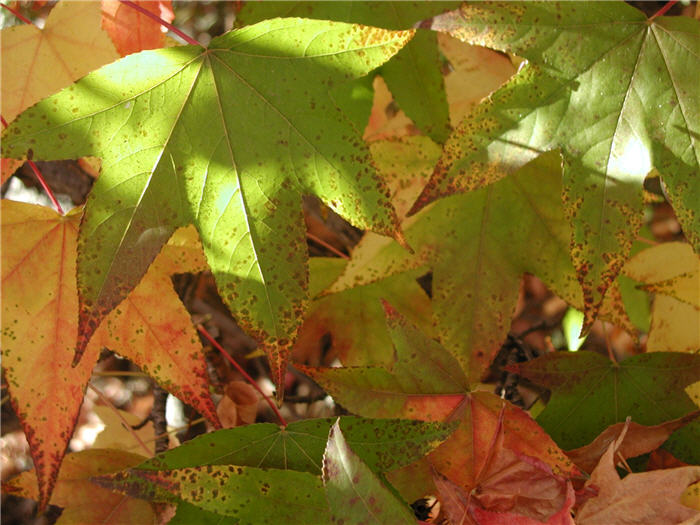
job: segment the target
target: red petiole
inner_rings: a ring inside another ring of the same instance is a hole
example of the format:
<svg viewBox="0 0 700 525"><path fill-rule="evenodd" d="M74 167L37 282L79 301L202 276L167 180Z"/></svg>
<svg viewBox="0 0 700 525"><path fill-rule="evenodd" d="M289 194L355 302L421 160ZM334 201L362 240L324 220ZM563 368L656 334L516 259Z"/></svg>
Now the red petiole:
<svg viewBox="0 0 700 525"><path fill-rule="evenodd" d="M228 360L244 377L263 397L275 414L283 427L287 427L287 422L283 417L275 404L261 389L257 383L231 356L201 325L197 325L198 331L222 354L224 358Z"/></svg>
<svg viewBox="0 0 700 525"><path fill-rule="evenodd" d="M173 25L167 22L153 13L133 2L129 0L118 0L123 4L128 6L156 21L174 33L179 36L189 44L204 47L203 45Z"/></svg>
<svg viewBox="0 0 700 525"><path fill-rule="evenodd" d="M678 0L670 0L658 11L651 17L650 16L650 20L664 15L671 7L676 4Z"/></svg>
<svg viewBox="0 0 700 525"><path fill-rule="evenodd" d="M0 3L0 7L1 6L12 13L15 16L27 24L33 24L32 21L25 17L20 13L14 9L7 5L3 3Z"/></svg>

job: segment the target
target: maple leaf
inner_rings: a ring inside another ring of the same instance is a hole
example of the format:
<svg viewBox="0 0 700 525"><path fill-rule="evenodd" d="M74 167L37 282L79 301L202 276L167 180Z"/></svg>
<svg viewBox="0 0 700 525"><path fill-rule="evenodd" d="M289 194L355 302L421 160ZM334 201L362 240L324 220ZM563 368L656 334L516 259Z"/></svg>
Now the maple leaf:
<svg viewBox="0 0 700 525"><path fill-rule="evenodd" d="M348 445L337 421L331 428L323 458L323 479L332 521L340 523L375 523L379 525L389 522L399 524L415 524L415 518L409 507L395 496Z"/></svg>
<svg viewBox="0 0 700 525"><path fill-rule="evenodd" d="M509 178L469 194L444 199L402 223L402 228L415 254L406 253L397 243L367 234L355 249L343 275L329 290L335 292L419 268L432 269L433 308L440 340L455 356L472 384L477 383L499 349L510 325L522 275L526 272L535 274L560 295L574 303L581 303L581 293L565 245L569 233L558 196L560 189L559 158L555 152L541 157ZM397 151L414 150L413 155L395 156L394 171L403 174L405 180L432 163L439 154L439 148L423 136L403 139L404 145ZM409 198L420 192L420 185L408 184ZM421 163L410 163L416 157L427 159ZM397 149L393 143L387 143L384 148ZM388 167L380 162L382 173Z"/></svg>
<svg viewBox="0 0 700 525"><path fill-rule="evenodd" d="M388 278L369 285L354 287L341 292L318 297L312 302L295 344L293 354L294 360L311 364L319 364L315 353L321 354L324 337L330 336L330 349L346 366L392 364L391 340L387 331L381 299L387 300L408 319L427 333L433 328L430 321L432 313L430 299L416 281L422 272L415 271ZM310 258L310 291L312 297L321 294L326 287L334 281L344 269L346 262L338 258Z"/></svg>
<svg viewBox="0 0 700 525"><path fill-rule="evenodd" d="M396 218L382 183L369 163L369 154L353 126L343 118L330 122L327 116L340 111L328 93L330 87L361 76L388 59L412 37L413 31L388 31L348 24L292 19L276 19L216 37L208 49L188 45L131 55L88 76L60 93L28 109L5 132L2 144L4 156L21 157L31 148L35 158L63 158L90 154L103 158L103 171L89 198L81 227L78 267L80 302L80 352L100 322L140 280L152 260L177 226L195 223L222 297L247 331L260 341L270 357L273 381L282 385L286 359L305 306L307 281L306 256L300 194L314 194L358 227L398 236Z"/></svg>
<svg viewBox="0 0 700 525"><path fill-rule="evenodd" d="M589 443L604 429L631 416L634 421L646 425L655 425L687 414L695 409L695 405L682 388L696 380L700 372L700 355L667 352L642 354L631 357L618 364L599 354L584 351L580 352L560 352L548 354L526 363L507 365L507 369L552 390L552 398L536 419L562 448L570 449ZM692 462L697 458L698 426L697 421L674 433L664 447L678 457Z"/></svg>
<svg viewBox="0 0 700 525"><path fill-rule="evenodd" d="M58 91L89 72L117 59L118 55L108 37L99 27L97 22L99 15L99 5L91 2L59 2L50 12L42 30L31 24L3 28L0 43L0 52L2 56L1 73L3 81L0 85L1 115L9 123L22 111L41 99ZM21 165L23 161L3 158L0 182L4 183ZM84 48L91 48L91 53L84 53Z"/></svg>
<svg viewBox="0 0 700 525"><path fill-rule="evenodd" d="M681 495L685 488L700 477L700 467L696 466L683 467L640 473L630 473L621 480L615 468L615 453L625 438L626 429L623 429L618 438L610 445L592 474L587 486L595 485L598 489L598 496L587 500L576 513L576 521L577 525L590 525L602 523L637 524L659 525L664 524L695 523L699 516L700 512L682 505L680 501Z"/></svg>
<svg viewBox="0 0 700 525"><path fill-rule="evenodd" d="M645 17L641 12L621 2L591 5L575 2L526 3L478 2L463 5L461 10L436 18L432 27L468 42L514 53L530 61L514 78L465 118L452 135L429 183L413 208L414 212L440 196L471 190L504 177L544 151L561 148L563 156L563 200L572 226L571 253L584 294L586 325L592 323L607 289L624 264L641 223L643 180L653 165L661 171L678 218L697 252L700 248L700 183L695 175L700 166L697 127L700 120L700 101L697 88L700 23L688 17Z"/></svg>
<svg viewBox="0 0 700 525"><path fill-rule="evenodd" d="M62 465L50 503L64 508L60 519L62 523L119 525L125 523L152 523L155 519L155 513L150 503L118 494L97 486L91 482L91 477L115 472L136 465L145 459L138 455L119 450L109 449L91 449L67 455ZM3 484L3 491L9 494L39 500L40 498L37 488L36 472L32 470L24 473Z"/></svg>
<svg viewBox="0 0 700 525"><path fill-rule="evenodd" d="M655 294L651 317L651 325L647 342L647 351L675 351L694 352L700 349L700 332L697 328L700 324L700 259L688 244L675 242L661 244L638 253L628 261L623 270L624 275L644 284L642 289Z"/></svg>
<svg viewBox="0 0 700 525"><path fill-rule="evenodd" d="M119 54L123 56L144 50L161 48L165 44L166 36L163 32L161 24L142 13L116 0L102 0L102 27L110 36ZM133 2L151 12L163 20L169 23L174 19L174 14L171 0L162 0L154 1L139 1Z"/></svg>
<svg viewBox="0 0 700 525"><path fill-rule="evenodd" d="M197 258L190 257L192 250L178 245L187 242L194 232L181 232L152 267L146 277L109 317L95 335L78 367L71 368L78 328L78 299L75 276L78 224L81 210L77 209L64 216L42 206L2 200L2 345L3 367L8 382L10 399L29 442L39 481L41 507L47 503L76 421L89 377L103 345L118 351L146 370L165 388L194 406L217 425L216 410L209 396L202 348L189 320L189 316L172 288L167 271L178 269L175 261L182 261L184 251L189 266L196 264Z"/></svg>
<svg viewBox="0 0 700 525"><path fill-rule="evenodd" d="M424 133L439 143L444 143L450 131L448 108L442 75L439 68L440 57L437 45L437 35L431 31L419 29L412 40L408 43L390 60L377 71L386 82L397 103ZM236 20L248 24L275 17L297 17L340 21L397 30L410 29L423 20L457 7L459 3L442 1L424 2L349 2L345 1L331 2L246 2Z"/></svg>

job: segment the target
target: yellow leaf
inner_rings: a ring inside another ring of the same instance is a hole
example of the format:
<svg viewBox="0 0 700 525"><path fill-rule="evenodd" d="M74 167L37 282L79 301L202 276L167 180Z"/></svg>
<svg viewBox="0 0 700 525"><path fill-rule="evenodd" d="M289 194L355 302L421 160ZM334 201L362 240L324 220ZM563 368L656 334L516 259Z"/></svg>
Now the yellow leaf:
<svg viewBox="0 0 700 525"><path fill-rule="evenodd" d="M107 449L118 449L133 453L145 455L146 451L135 437L135 434L146 446L149 456L155 455L155 435L153 423L149 421L143 427L136 430L130 430L124 427L124 423L117 415L112 408L104 406L95 406L93 410L106 427L97 435L92 448ZM133 426L142 422L136 415L118 409L122 417L128 424Z"/></svg>

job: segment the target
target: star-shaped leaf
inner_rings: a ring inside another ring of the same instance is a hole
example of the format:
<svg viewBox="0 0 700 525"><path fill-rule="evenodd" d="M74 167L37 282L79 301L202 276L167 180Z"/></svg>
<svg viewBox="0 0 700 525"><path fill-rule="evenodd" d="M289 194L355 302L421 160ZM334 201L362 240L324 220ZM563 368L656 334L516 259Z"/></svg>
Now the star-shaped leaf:
<svg viewBox="0 0 700 525"><path fill-rule="evenodd" d="M606 291L623 266L641 224L643 179L654 165L662 172L669 194L683 228L696 249L700 251L700 179L696 176L700 163L700 93L696 87L700 69L700 22L686 17L660 17L647 19L641 12L623 3L546 2L540 3L472 2L434 22L433 28L450 33L464 41L514 53L527 59L530 63L461 123L448 142L431 180L414 207L414 212L437 197L482 186L504 177L544 151L561 148L563 156L563 199L572 226L571 253L583 288L587 324L592 323Z"/></svg>
<svg viewBox="0 0 700 525"><path fill-rule="evenodd" d="M423 132L439 143L444 143L450 131L448 108L440 65L440 57L437 45L437 35L431 31L420 29L408 44L379 70L398 104ZM458 6L457 2L441 1L423 2L359 1L309 2L285 2L268 1L246 3L237 17L237 21L248 24L275 17L297 17L331 20L361 24L395 30L409 29L419 22Z"/></svg>
<svg viewBox="0 0 700 525"><path fill-rule="evenodd" d="M589 443L608 426L623 421L629 416L638 424L654 425L685 415L697 408L683 388L700 377L700 355L666 352L642 354L631 357L618 364L599 354L584 351L551 353L523 364L509 365L508 369L552 390L552 397L537 420L563 449L572 449ZM697 462L698 425L697 421L676 432L666 446L680 459Z"/></svg>
<svg viewBox="0 0 700 525"><path fill-rule="evenodd" d="M295 19L275 19L214 38L208 48L184 46L133 54L90 75L60 93L30 108L4 132L2 154L17 159L32 150L35 158L52 159L91 155L103 158L103 171L89 197L79 239L78 284L80 295L80 350L100 323L136 284L177 226L195 223L222 297L246 329L260 341L269 354L275 382L281 385L288 353L304 311L307 285L306 256L300 194L314 194L357 226L397 236L397 220L382 183L370 163L369 154L354 126L345 119L328 89L365 74L391 57L412 37L414 31L390 31L348 24Z"/></svg>

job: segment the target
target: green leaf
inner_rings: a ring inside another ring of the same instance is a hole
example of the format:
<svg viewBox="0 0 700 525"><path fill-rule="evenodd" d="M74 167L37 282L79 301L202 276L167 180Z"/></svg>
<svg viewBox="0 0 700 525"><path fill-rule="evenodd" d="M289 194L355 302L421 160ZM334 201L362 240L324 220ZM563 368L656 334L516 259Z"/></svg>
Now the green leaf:
<svg viewBox="0 0 700 525"><path fill-rule="evenodd" d="M525 363L507 366L509 370L552 390L552 398L536 420L564 450L568 450L588 444L601 432L612 424L624 421L630 415L633 421L645 425L655 425L687 414L697 408L683 389L700 377L700 355L666 352L642 354L631 357L618 364L611 362L608 358L592 352L583 351L574 353L562 352L549 354ZM672 450L680 459L693 457L695 463L699 459L697 451L698 425L694 423L675 433L671 439L677 441Z"/></svg>
<svg viewBox="0 0 700 525"><path fill-rule="evenodd" d="M433 270L433 305L439 338L445 347L456 357L472 384L477 383L499 349L509 329L522 275L527 272L537 275L561 296L581 307L581 293L566 247L569 231L559 197L560 189L559 154L553 152L542 156L508 178L468 194L444 199L403 222L402 228L415 254L406 253L396 242L367 234L356 248L343 276L331 287L331 291L339 291L426 266ZM440 152L424 137L414 137L409 141L412 148L423 152L429 158L436 159ZM413 165L407 164L403 169L410 174Z"/></svg>
<svg viewBox="0 0 700 525"><path fill-rule="evenodd" d="M448 108L440 65L440 55L437 44L437 35L431 31L419 29L413 39L396 55L379 70L398 104L423 132L439 143L444 143L450 131ZM246 2L236 20L245 24L255 23L268 18L297 16L307 18L334 20L398 30L414 28L416 23L458 6L458 2L435 1L431 2L380 2L366 1L346 2Z"/></svg>
<svg viewBox="0 0 700 525"><path fill-rule="evenodd" d="M292 423L284 429L268 422L222 430L200 436L144 462L137 467L144 470L158 470L173 469L203 465L225 465L232 464L303 471L321 475L323 453L329 430L334 420L329 418L308 420ZM380 472L396 469L417 460L447 438L453 429L451 425L402 420L372 420L344 415L339 421L349 442L370 468Z"/></svg>
<svg viewBox="0 0 700 525"><path fill-rule="evenodd" d="M584 295L586 322L589 326L601 305L606 291L623 266L641 224L643 179L654 165L661 171L681 224L696 250L700 250L700 180L696 175L700 165L700 93L696 87L700 71L700 22L686 17L647 19L641 12L623 3L546 2L538 3L473 2L435 21L433 28L447 32L463 41L511 52L526 58L530 63L460 124L449 141L431 180L414 207L414 211L438 197L479 187L504 177L544 151L561 147L563 155L563 200L572 226L571 252Z"/></svg>
<svg viewBox="0 0 700 525"><path fill-rule="evenodd" d="M208 48L182 46L134 54L89 75L72 86L25 111L3 134L2 155L20 159L31 149L35 159L53 159L92 155L103 158L103 170L88 201L79 237L78 281L81 301L80 324L83 347L100 322L139 281L165 241L178 226L195 223L221 295L244 328L262 344L270 358L274 382L281 385L288 352L305 309L307 276L301 194L314 194L356 226L396 235L397 220L383 184L371 165L368 150L350 121L328 117L341 113L328 89L362 76L391 57L412 37L413 31L395 32L347 24L293 19L273 20L215 37Z"/></svg>
<svg viewBox="0 0 700 525"><path fill-rule="evenodd" d="M201 525L235 525L239 523L237 519L232 517L220 515L206 510L186 502L178 503L176 512L172 519L168 521L168 525L190 525L194 524Z"/></svg>
<svg viewBox="0 0 700 525"><path fill-rule="evenodd" d="M415 524L415 518L408 506L399 500L394 495L348 445L337 421L331 428L323 460L323 479L331 515L333 522L347 524L389 523L402 524Z"/></svg>
<svg viewBox="0 0 700 525"><path fill-rule="evenodd" d="M318 477L308 473L289 470L265 469L227 465L204 466L164 471L148 471L131 469L115 474L93 478L98 484L132 496L154 501L184 501L216 514L235 517L240 524L283 523L295 524L326 523L330 520L321 481Z"/></svg>

